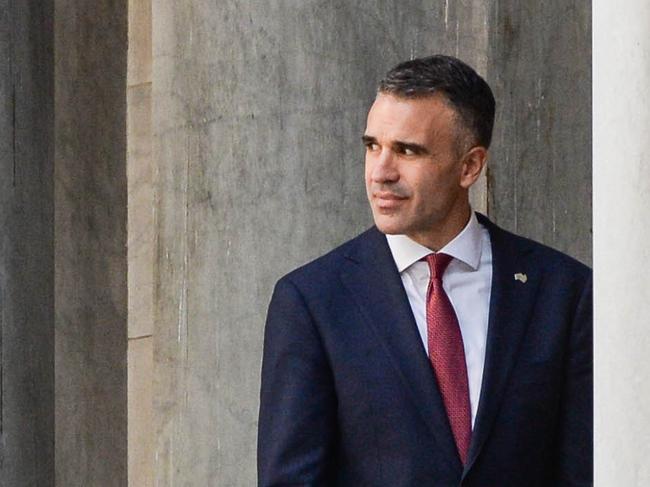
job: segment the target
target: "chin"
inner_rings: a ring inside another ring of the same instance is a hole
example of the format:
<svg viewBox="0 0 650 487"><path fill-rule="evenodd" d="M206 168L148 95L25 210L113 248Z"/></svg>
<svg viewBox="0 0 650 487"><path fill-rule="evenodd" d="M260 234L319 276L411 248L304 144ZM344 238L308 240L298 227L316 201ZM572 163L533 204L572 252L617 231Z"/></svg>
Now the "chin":
<svg viewBox="0 0 650 487"><path fill-rule="evenodd" d="M405 225L399 221L395 221L395 218L388 218L383 215L378 216L374 216L374 222L379 231L385 234L393 235L398 234L402 234L406 233L407 229Z"/></svg>

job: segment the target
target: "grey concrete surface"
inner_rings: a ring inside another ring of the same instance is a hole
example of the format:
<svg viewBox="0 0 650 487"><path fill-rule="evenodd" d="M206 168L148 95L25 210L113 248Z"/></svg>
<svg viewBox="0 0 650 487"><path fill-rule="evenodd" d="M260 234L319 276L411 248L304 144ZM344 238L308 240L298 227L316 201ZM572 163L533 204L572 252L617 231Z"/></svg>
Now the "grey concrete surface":
<svg viewBox="0 0 650 487"><path fill-rule="evenodd" d="M483 2L370 1L363 4L342 1L262 2L227 1L217 4L203 0L190 5L167 1L153 3L153 108L154 158L159 167L156 326L154 333L156 445L156 480L159 485L254 485L256 428L263 322L273 283L284 273L355 235L371 223L363 182L363 151L359 140L378 79L394 64L406 58L440 52L462 56L470 62L483 60L487 49L487 9Z"/></svg>
<svg viewBox="0 0 650 487"><path fill-rule="evenodd" d="M55 398L56 486L125 486L127 479L127 266L126 241L127 190L126 177L126 94L127 0L62 0L55 3L55 136L55 284L55 369L56 391Z"/></svg>
<svg viewBox="0 0 650 487"><path fill-rule="evenodd" d="M0 486L45 487L54 485L54 339L53 288L54 272L52 232L53 228L53 34L52 25L53 1L31 2L0 1L0 379Z"/></svg>
<svg viewBox="0 0 650 487"><path fill-rule="evenodd" d="M494 147L489 168L489 214L500 225L564 251L586 263L591 265L591 60L591 2L569 2L554 0L548 2L501 0L491 4L489 19L488 79L498 100L497 123L494 136Z"/></svg>

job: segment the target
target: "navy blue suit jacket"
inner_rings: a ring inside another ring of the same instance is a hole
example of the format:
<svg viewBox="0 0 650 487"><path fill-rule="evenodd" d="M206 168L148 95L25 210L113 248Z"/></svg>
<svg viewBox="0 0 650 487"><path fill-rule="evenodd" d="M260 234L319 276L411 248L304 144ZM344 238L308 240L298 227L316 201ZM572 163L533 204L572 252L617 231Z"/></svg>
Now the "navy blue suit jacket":
<svg viewBox="0 0 650 487"><path fill-rule="evenodd" d="M479 221L489 229L493 254L493 274L485 365L480 399L467 464L460 461L434 375L419 336L409 303L384 235L374 227L326 255L285 276L277 283L269 308L265 333L258 440L258 477L260 486L478 486L482 487L592 485L592 286L590 269L567 256L542 245L504 231L479 214ZM513 277L517 272L527 275L526 283Z"/></svg>

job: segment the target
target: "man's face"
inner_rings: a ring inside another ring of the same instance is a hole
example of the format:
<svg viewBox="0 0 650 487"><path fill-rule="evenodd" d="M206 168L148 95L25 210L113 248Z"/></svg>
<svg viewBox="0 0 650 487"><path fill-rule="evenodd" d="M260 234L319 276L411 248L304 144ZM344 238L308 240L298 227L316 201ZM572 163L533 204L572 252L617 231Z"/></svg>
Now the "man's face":
<svg viewBox="0 0 650 487"><path fill-rule="evenodd" d="M376 226L385 234L405 234L422 244L432 240L428 237L449 225L449 219L458 218L459 212L465 212L465 222L468 214L467 189L472 182L467 181L466 169L458 150L458 129L454 111L440 95L414 99L399 98L388 94L379 94L369 112L365 134L363 138L366 147L365 166L365 179L367 192Z"/></svg>

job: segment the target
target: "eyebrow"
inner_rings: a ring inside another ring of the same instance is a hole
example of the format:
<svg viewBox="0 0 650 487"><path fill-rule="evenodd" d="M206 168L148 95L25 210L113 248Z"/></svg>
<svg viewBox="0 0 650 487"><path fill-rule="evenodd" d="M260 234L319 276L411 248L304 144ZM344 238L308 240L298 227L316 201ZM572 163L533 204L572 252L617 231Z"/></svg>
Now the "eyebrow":
<svg viewBox="0 0 650 487"><path fill-rule="evenodd" d="M408 150L412 151L415 154L420 155L424 154L428 154L429 152L427 148L419 144L404 142L400 141L396 141L393 143L393 147L401 151Z"/></svg>
<svg viewBox="0 0 650 487"><path fill-rule="evenodd" d="M425 154L429 152L429 149L422 145L418 144L414 142L405 142L401 140L397 140L392 144L394 148L403 150L408 149L418 154ZM361 141L365 144L377 144L377 139L371 135L364 135L361 137Z"/></svg>
<svg viewBox="0 0 650 487"><path fill-rule="evenodd" d="M418 155L427 154L430 152L426 147L419 144L402 141L396 141L392 143L393 148L400 151L409 150ZM361 139L364 145L373 144L378 142L375 137L367 135L363 135Z"/></svg>

